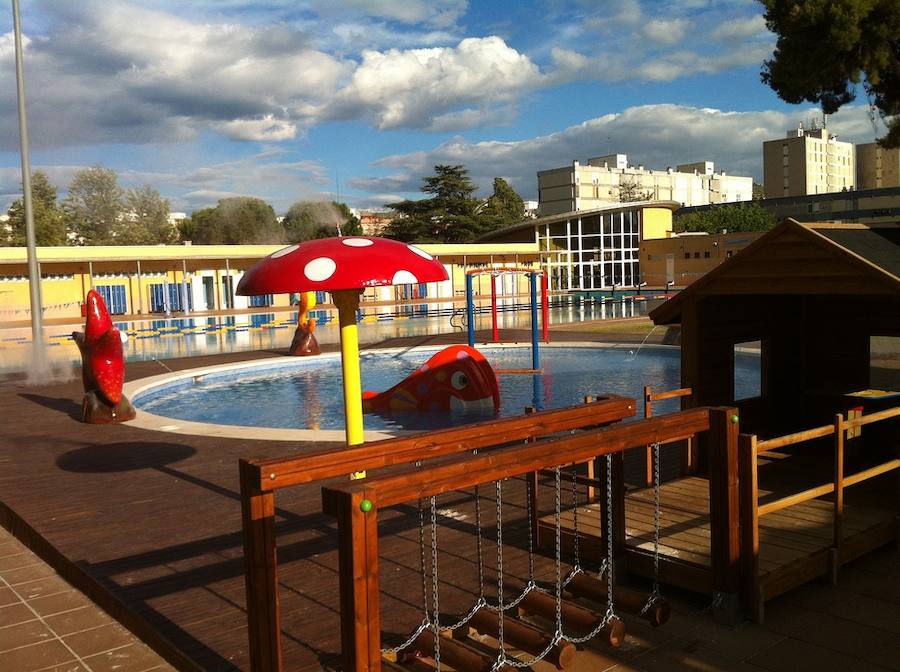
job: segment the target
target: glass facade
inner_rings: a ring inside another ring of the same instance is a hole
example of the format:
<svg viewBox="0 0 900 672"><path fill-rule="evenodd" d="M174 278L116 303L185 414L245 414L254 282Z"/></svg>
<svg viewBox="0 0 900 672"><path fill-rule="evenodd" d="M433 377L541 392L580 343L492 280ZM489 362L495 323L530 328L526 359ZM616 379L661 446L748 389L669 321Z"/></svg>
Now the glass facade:
<svg viewBox="0 0 900 672"><path fill-rule="evenodd" d="M636 209L603 213L574 213L565 219L539 225L538 234L540 249L545 252L549 252L547 264L549 270L551 290L584 290L611 289L615 287L635 287L640 283L639 250L641 235L641 211Z"/></svg>

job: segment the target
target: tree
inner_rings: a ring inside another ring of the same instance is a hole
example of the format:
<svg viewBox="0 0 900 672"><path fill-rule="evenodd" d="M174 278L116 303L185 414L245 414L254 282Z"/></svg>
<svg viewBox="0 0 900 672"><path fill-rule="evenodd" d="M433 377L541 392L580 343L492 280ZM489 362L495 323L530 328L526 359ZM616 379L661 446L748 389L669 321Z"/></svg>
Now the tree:
<svg viewBox="0 0 900 672"><path fill-rule="evenodd" d="M32 209L36 243L39 246L58 246L65 245L67 241L65 220L57 201L57 189L50 183L48 175L42 171L36 171L31 175ZM8 210L9 219L7 224L10 228L10 237L8 242L9 246L26 246L26 233L24 203L23 199L17 199Z"/></svg>
<svg viewBox="0 0 900 672"><path fill-rule="evenodd" d="M482 227L478 213L479 201L471 196L476 190L468 176L468 170L461 165L447 165L439 164L434 167L436 175L423 178L422 191L433 196L415 201L409 200L386 205L400 215L385 230L384 236L408 242L469 242L480 235Z"/></svg>
<svg viewBox="0 0 900 672"><path fill-rule="evenodd" d="M343 236L361 235L362 229L359 219L354 215L347 205L343 203L319 201L298 201L290 207L283 221L287 242L295 243L318 238L331 237L337 235L338 229Z"/></svg>
<svg viewBox="0 0 900 672"><path fill-rule="evenodd" d="M249 197L233 197L220 200L215 208L208 208L192 213L193 242L200 244L279 244L284 242L285 234L284 228L277 220L271 206L261 199Z"/></svg>
<svg viewBox="0 0 900 672"><path fill-rule="evenodd" d="M113 244L114 240L114 233L124 211L124 192L118 184L117 174L112 170L99 165L77 171L69 186L68 195L63 204L68 227L78 244L91 245Z"/></svg>
<svg viewBox="0 0 900 672"><path fill-rule="evenodd" d="M824 114L831 114L855 98L854 86L861 82L872 106L879 111L889 130L880 141L884 147L900 147L900 19L900 4L895 0L759 0L766 7L765 16L767 27L778 36L773 59L764 62L761 77L784 101L795 104L807 101L820 103Z"/></svg>
<svg viewBox="0 0 900 672"><path fill-rule="evenodd" d="M487 200L481 212L482 222L482 229L484 233L516 224L522 222L525 216L525 208L523 199L515 192L503 178L495 177L493 183L493 193Z"/></svg>
<svg viewBox="0 0 900 672"><path fill-rule="evenodd" d="M653 196L653 191L641 191L637 182L633 179L620 181L618 189L620 202L636 202L652 200Z"/></svg>
<svg viewBox="0 0 900 672"><path fill-rule="evenodd" d="M114 230L116 244L171 244L177 241L178 231L169 221L168 217L170 209L169 201L161 196L157 190L148 184L142 187L128 190L125 196L125 212Z"/></svg>
<svg viewBox="0 0 900 672"><path fill-rule="evenodd" d="M729 232L754 231L766 231L774 227L777 223L776 217L763 208L757 201L735 204L717 205L683 215L676 215L674 222L675 232L704 232L712 234L719 233L725 230Z"/></svg>

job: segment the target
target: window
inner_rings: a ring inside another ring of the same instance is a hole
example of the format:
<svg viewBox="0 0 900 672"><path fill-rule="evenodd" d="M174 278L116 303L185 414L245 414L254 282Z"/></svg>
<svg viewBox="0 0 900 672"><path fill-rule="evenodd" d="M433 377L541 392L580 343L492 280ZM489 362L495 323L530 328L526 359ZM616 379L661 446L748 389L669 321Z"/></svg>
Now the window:
<svg viewBox="0 0 900 672"><path fill-rule="evenodd" d="M686 259L690 259L691 257L690 253L689 252L685 252L684 254L684 258Z"/></svg>
<svg viewBox="0 0 900 672"><path fill-rule="evenodd" d="M762 377L762 345L760 341L737 342L733 347L733 400L738 401L762 396L763 392Z"/></svg>
<svg viewBox="0 0 900 672"><path fill-rule="evenodd" d="M710 251L704 251L704 258L710 258L710 255L711 257Z"/></svg>
<svg viewBox="0 0 900 672"><path fill-rule="evenodd" d="M734 253L733 250L727 250L726 253L726 258L728 258L732 257Z"/></svg>
<svg viewBox="0 0 900 672"><path fill-rule="evenodd" d="M694 252L694 257L695 259L699 259L700 257L700 252L698 251L696 252Z"/></svg>

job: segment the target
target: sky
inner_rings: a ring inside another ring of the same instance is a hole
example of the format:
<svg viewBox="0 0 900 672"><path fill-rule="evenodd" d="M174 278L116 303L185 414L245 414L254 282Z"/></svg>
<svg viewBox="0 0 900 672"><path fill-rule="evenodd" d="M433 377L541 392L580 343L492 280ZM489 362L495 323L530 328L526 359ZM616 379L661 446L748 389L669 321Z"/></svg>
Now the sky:
<svg viewBox="0 0 900 672"><path fill-rule="evenodd" d="M814 105L786 105L759 79L762 62L771 57L776 37L767 31L756 0L223 0L78 0L20 0L25 49L24 64L32 170L44 170L63 195L75 171L97 164L116 170L123 188L151 185L170 201L172 211L192 212L234 195L266 199L281 215L297 200L338 199L358 209L380 209L389 202L421 197L422 180L438 164L465 165L481 197L489 195L494 177L504 177L525 200L537 200L537 172L612 153L627 153L630 164L657 169L703 160L715 161L716 170L762 180L762 143L821 115ZM0 8L0 213L21 193L21 169L11 8ZM828 118L828 127L846 142L872 142L884 129L870 118L864 96Z"/></svg>

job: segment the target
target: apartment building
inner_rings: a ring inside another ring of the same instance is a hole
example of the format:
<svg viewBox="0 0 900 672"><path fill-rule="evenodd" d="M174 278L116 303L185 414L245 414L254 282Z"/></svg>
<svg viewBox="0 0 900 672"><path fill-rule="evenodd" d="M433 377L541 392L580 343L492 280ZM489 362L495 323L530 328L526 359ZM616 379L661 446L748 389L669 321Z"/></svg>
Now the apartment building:
<svg viewBox="0 0 900 672"><path fill-rule="evenodd" d="M540 217L599 208L624 201L648 200L675 201L685 205L701 205L749 200L752 196L752 177L733 176L716 172L712 160L679 165L661 170L646 169L643 165L629 166L626 154L613 154L589 159L586 165L574 160L572 165L538 172L538 213Z"/></svg>
<svg viewBox="0 0 900 672"><path fill-rule="evenodd" d="M900 148L884 149L874 142L856 146L857 176L857 188L861 190L894 187L900 187Z"/></svg>
<svg viewBox="0 0 900 672"><path fill-rule="evenodd" d="M830 133L824 125L813 124L808 130L801 123L798 128L787 132L785 138L763 142L763 156L764 190L767 198L811 195L855 189L856 183L855 151L852 143L838 141L836 135Z"/></svg>

